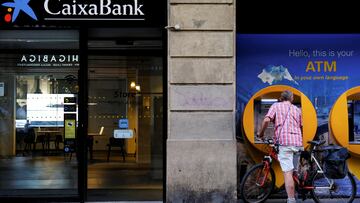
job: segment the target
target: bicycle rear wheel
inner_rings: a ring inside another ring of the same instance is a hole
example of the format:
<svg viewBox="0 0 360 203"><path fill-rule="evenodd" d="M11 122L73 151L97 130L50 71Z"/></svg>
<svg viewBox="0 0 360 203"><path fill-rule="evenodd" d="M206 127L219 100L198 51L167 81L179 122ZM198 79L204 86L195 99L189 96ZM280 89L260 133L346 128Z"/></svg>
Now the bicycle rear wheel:
<svg viewBox="0 0 360 203"><path fill-rule="evenodd" d="M346 203L351 202L354 200L356 193L356 186L355 181L351 173L349 171L347 175L342 179L328 179L329 183L325 177L323 173L318 173L313 177L312 182L314 188L311 192L312 198L313 198L315 202L320 203L325 202L329 202L330 199L336 200L337 203ZM329 186L330 188L329 182L334 182L333 183L330 189Z"/></svg>
<svg viewBox="0 0 360 203"><path fill-rule="evenodd" d="M271 194L274 188L275 184L275 176L274 172L272 168L265 169L264 165L265 164L261 163L253 166L244 176L241 182L240 187L240 193L241 197L245 202L250 203L257 203L264 202Z"/></svg>

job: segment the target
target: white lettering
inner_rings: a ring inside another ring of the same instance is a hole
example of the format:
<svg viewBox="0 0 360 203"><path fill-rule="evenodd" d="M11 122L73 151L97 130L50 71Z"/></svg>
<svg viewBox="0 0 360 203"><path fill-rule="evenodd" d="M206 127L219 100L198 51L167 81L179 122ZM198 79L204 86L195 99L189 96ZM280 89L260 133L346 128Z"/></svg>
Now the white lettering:
<svg viewBox="0 0 360 203"><path fill-rule="evenodd" d="M49 6L48 8L49 0L45 0L44 5L44 9L45 7L46 12L52 15L59 15L60 13L60 11L56 12L54 12L50 11Z"/></svg>
<svg viewBox="0 0 360 203"><path fill-rule="evenodd" d="M72 0L72 3L68 4L69 3L64 3L60 6L62 6L61 11L50 10L49 5L51 0L44 0L44 7L47 13L51 15L59 15L61 14L66 16L71 15L77 16L75 15L84 16L89 15L93 16L98 15L117 15L115 16L124 15L145 15L142 9L144 4L139 4L138 0L133 0L133 4L120 4L112 3L112 0L100 0L98 4L79 4L76 0ZM60 2L63 0L56 0Z"/></svg>
<svg viewBox="0 0 360 203"><path fill-rule="evenodd" d="M111 12L111 8L108 6L111 4L111 0L100 0L100 15L109 15ZM104 12L104 8L106 8L107 12L105 14ZM104 6L104 1L107 1L107 4L105 5Z"/></svg>
<svg viewBox="0 0 360 203"><path fill-rule="evenodd" d="M89 7L90 7L89 12L88 10L89 15L98 15L97 8L98 7L94 4L90 4Z"/></svg>
<svg viewBox="0 0 360 203"><path fill-rule="evenodd" d="M29 62L35 62L36 60L36 56L34 55L30 55L29 57L29 59L30 57Z"/></svg>
<svg viewBox="0 0 360 203"><path fill-rule="evenodd" d="M21 62L27 62L26 56L24 54L21 59Z"/></svg>
<svg viewBox="0 0 360 203"><path fill-rule="evenodd" d="M79 55L72 55L72 61L75 62L79 62Z"/></svg>
<svg viewBox="0 0 360 203"><path fill-rule="evenodd" d="M132 5L128 4L127 5L123 5L123 15L127 15L127 9L129 12L130 10L129 15L133 15L133 9Z"/></svg>
<svg viewBox="0 0 360 203"><path fill-rule="evenodd" d="M57 62L56 57L53 55L51 58L50 62Z"/></svg>
<svg viewBox="0 0 360 203"><path fill-rule="evenodd" d="M116 5L113 5L113 9L112 14L115 15L122 15L121 8L122 7L118 4L114 4Z"/></svg>
<svg viewBox="0 0 360 203"><path fill-rule="evenodd" d="M139 15L144 15L144 14L141 10L141 6L142 8L143 4L138 5L138 0L135 0L134 3L135 7L134 5L135 10L135 14L133 15L138 15L139 12Z"/></svg>
<svg viewBox="0 0 360 203"><path fill-rule="evenodd" d="M62 14L65 15L72 15L71 10L71 6L68 4L64 4L63 7Z"/></svg>
<svg viewBox="0 0 360 203"><path fill-rule="evenodd" d="M77 15L76 8L76 0L74 0L73 3L72 7L73 13L73 15Z"/></svg>
<svg viewBox="0 0 360 203"><path fill-rule="evenodd" d="M60 55L59 58L59 62L64 62L66 59L65 55Z"/></svg>
<svg viewBox="0 0 360 203"><path fill-rule="evenodd" d="M58 63L56 62L63 63L78 63L79 61L79 55L73 54L75 55L22 55L20 60L23 64L23 62L36 63Z"/></svg>
<svg viewBox="0 0 360 203"><path fill-rule="evenodd" d="M83 13L83 15L88 15L85 9L88 5L86 4L83 5L79 4L78 7L80 8L80 12L77 14L80 15Z"/></svg>

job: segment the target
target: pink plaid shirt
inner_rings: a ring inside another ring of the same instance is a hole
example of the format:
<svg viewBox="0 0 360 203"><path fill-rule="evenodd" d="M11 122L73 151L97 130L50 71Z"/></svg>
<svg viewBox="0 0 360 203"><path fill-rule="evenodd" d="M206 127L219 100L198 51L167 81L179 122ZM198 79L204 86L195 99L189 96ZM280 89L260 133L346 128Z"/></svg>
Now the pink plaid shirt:
<svg viewBox="0 0 360 203"><path fill-rule="evenodd" d="M266 116L270 118L273 123L274 121L275 131L275 135L274 139L281 145L286 146L302 146L302 135L301 131L302 121L301 111L297 106L293 105L288 101L278 102L273 104L270 108Z"/></svg>

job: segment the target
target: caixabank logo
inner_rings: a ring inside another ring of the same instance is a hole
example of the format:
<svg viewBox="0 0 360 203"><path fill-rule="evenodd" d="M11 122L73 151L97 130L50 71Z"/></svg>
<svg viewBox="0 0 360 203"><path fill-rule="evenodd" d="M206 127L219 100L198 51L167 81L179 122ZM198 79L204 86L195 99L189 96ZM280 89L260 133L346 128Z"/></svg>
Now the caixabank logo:
<svg viewBox="0 0 360 203"><path fill-rule="evenodd" d="M35 21L39 20L38 19L35 13L29 4L30 0L8 0L0 3L2 8L0 11L5 23L15 23L19 16L24 15L28 16L29 17Z"/></svg>
<svg viewBox="0 0 360 203"><path fill-rule="evenodd" d="M0 0L0 27L29 26L39 26L68 25L81 26L89 24L94 25L94 23L100 25L117 21L118 22L123 21L124 25L128 25L132 26L134 23L147 25L156 24L163 17L162 12L158 12L158 6L149 0ZM160 0L165 2L167 0Z"/></svg>

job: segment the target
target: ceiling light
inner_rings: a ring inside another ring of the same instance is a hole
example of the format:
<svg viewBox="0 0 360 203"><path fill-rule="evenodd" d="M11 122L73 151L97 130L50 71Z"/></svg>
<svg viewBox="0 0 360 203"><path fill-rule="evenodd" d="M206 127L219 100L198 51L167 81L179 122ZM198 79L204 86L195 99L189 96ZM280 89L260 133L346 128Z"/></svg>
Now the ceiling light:
<svg viewBox="0 0 360 203"><path fill-rule="evenodd" d="M135 88L136 86L135 82L133 80L130 84L131 89L132 88Z"/></svg>
<svg viewBox="0 0 360 203"><path fill-rule="evenodd" d="M134 88L138 91L140 91L140 85L138 85Z"/></svg>

